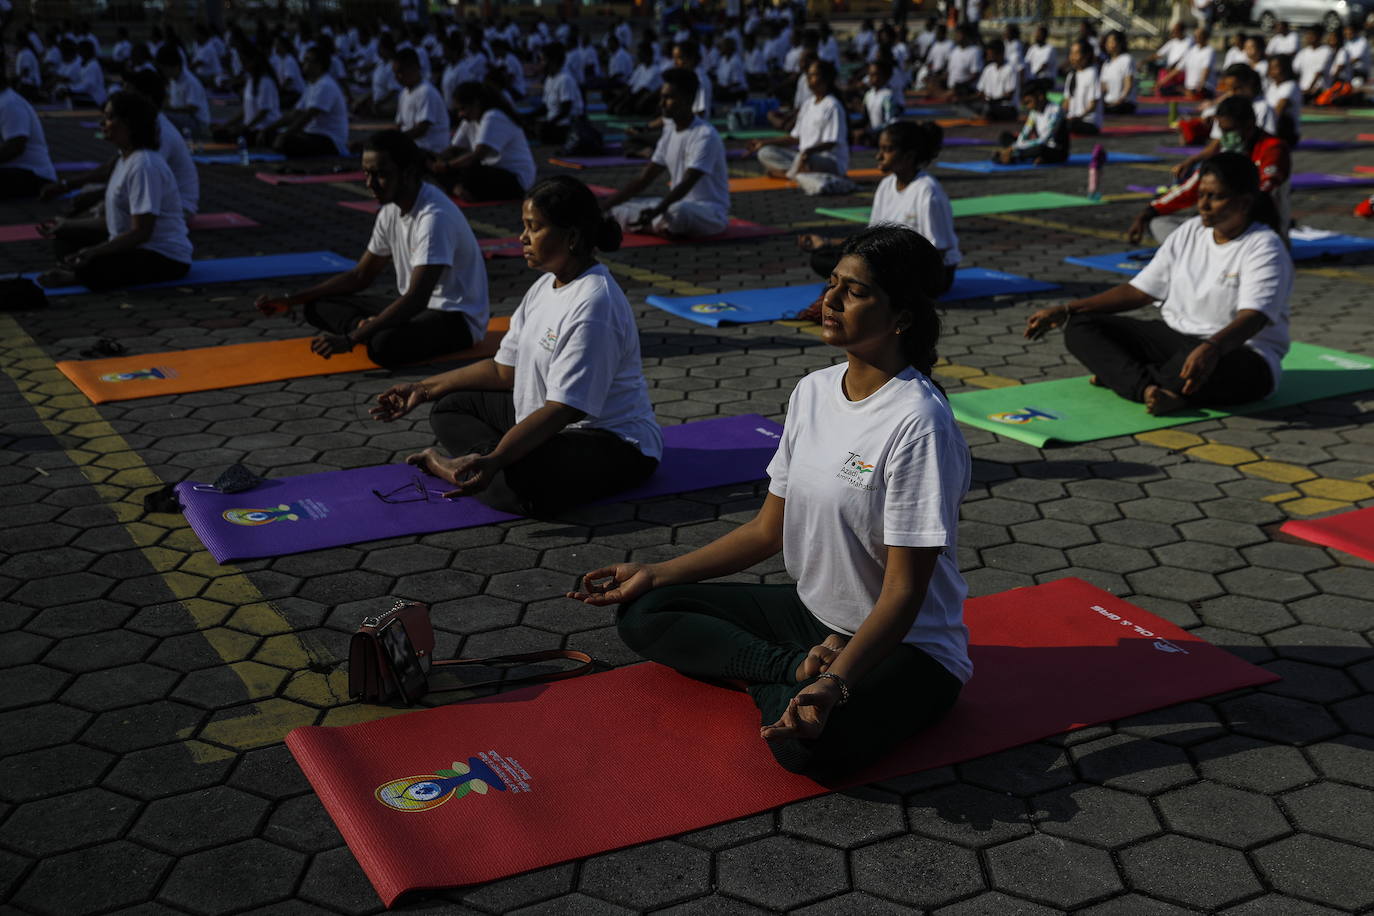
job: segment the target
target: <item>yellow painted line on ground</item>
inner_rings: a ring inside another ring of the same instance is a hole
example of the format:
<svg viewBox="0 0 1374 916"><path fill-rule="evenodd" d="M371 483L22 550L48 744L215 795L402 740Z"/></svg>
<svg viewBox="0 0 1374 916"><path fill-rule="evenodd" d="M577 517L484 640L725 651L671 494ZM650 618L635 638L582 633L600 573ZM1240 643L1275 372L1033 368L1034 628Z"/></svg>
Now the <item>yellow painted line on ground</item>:
<svg viewBox="0 0 1374 916"><path fill-rule="evenodd" d="M372 707L337 707L347 701L346 672L326 667L336 661L295 633L291 624L238 567L217 564L180 514L144 515L143 497L164 483L12 317L0 315L0 339L7 343L0 353L0 366L64 452L114 514L151 567L196 624L204 638L241 681L247 702L235 715L213 721L198 732L181 735L194 759L203 762L222 760L241 750L279 743L293 727L385 715L388 711Z"/></svg>
<svg viewBox="0 0 1374 916"><path fill-rule="evenodd" d="M663 288L678 295L705 295L719 292L716 289L678 280L670 276L617 261L611 261L599 257L600 262L613 272L634 280Z"/></svg>
<svg viewBox="0 0 1374 916"><path fill-rule="evenodd" d="M1303 267L1299 266L1298 269L1301 273L1348 281L1366 285L1374 286L1374 275L1362 274L1352 270L1330 267Z"/></svg>

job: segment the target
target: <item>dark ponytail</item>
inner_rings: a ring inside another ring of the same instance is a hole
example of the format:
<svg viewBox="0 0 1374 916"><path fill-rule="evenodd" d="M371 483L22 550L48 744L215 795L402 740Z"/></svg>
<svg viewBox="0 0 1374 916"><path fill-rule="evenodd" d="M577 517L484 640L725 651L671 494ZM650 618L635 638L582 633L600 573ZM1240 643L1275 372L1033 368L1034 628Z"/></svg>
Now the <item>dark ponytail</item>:
<svg viewBox="0 0 1374 916"><path fill-rule="evenodd" d="M878 285L888 297L894 311L906 314L910 322L899 337L905 361L929 377L937 359L937 345L941 330L941 320L935 306L936 290L943 287L945 270L940 252L923 236L906 226L885 224L868 228L847 239L841 250L841 257L853 255L864 260Z"/></svg>
<svg viewBox="0 0 1374 916"><path fill-rule="evenodd" d="M577 254L591 254L593 250L612 252L620 248L623 235L622 229L616 220L603 212L595 196L585 184L575 178L560 175L545 179L535 184L525 196L549 223L561 229L571 229L577 233L578 244L575 250Z"/></svg>
<svg viewBox="0 0 1374 916"><path fill-rule="evenodd" d="M1258 171L1249 157L1238 152L1222 152L1204 161L1199 169L1199 179L1209 175L1215 178L1228 193L1235 195L1250 195L1252 202L1249 214L1249 221L1262 223L1283 237L1277 208L1271 196L1260 189ZM1249 104L1247 100L1243 100L1248 110Z"/></svg>
<svg viewBox="0 0 1374 916"><path fill-rule="evenodd" d="M943 146L943 129L934 121L917 122L906 120L898 120L887 125L883 130L899 153L912 153L917 163L927 164L938 158Z"/></svg>

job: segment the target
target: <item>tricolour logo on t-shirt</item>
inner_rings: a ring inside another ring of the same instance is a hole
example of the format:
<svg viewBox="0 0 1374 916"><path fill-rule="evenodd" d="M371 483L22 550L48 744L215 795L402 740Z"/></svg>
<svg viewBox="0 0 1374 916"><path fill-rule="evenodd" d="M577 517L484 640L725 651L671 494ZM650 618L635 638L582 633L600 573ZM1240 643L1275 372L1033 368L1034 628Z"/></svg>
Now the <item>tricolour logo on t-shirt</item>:
<svg viewBox="0 0 1374 916"><path fill-rule="evenodd" d="M836 476L843 480L850 485L863 490L873 490L877 488L873 481L874 464L865 462L858 453L850 451Z"/></svg>
<svg viewBox="0 0 1374 916"><path fill-rule="evenodd" d="M543 335L539 340L539 346L551 353L555 350L558 339L558 333L551 327L546 329Z"/></svg>

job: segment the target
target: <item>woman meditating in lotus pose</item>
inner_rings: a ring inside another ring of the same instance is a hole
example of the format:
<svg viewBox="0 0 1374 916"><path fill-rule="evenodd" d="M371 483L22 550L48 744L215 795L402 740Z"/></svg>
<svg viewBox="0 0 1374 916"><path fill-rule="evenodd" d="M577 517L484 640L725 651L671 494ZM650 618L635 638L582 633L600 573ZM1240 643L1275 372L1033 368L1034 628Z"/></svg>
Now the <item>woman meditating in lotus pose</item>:
<svg viewBox="0 0 1374 916"><path fill-rule="evenodd" d="M1197 186L1197 214L1167 237L1149 264L1130 281L1098 295L1035 312L1028 320L1024 336L1034 339L1063 324L1066 346L1093 374L1093 381L1132 401L1143 402L1150 413L1161 414L1187 407L1230 405L1263 399L1277 389L1281 362L1289 347L1289 299L1294 277L1292 258L1276 230L1276 212L1270 196L1260 190L1258 171L1246 155L1225 151L1203 162ZM1141 320L1116 314L1159 302L1162 321Z"/></svg>
<svg viewBox="0 0 1374 916"><path fill-rule="evenodd" d="M768 469L770 490L757 516L733 531L681 557L654 564L623 563L588 573L573 598L594 605L620 604L618 630L631 649L694 678L743 682L761 713L761 735L784 768L820 775L863 765L940 719L950 709L971 672L962 613L966 587L955 560L959 508L970 481L970 454L943 394L930 377L940 325L928 282L942 275L940 254L909 227L887 225L867 229L847 240L824 297L823 340L845 352L847 361L802 378L790 397L785 434ZM781 551L795 586L702 582L748 569Z"/></svg>
<svg viewBox="0 0 1374 916"><path fill-rule="evenodd" d="M638 332L629 302L606 267L596 261L595 250L614 251L620 246L621 228L603 213L591 190L574 178L560 176L537 183L522 203L522 243L526 264L542 273L517 309L496 356L413 383L399 384L382 393L371 413L383 422L398 419L424 402L436 402L429 420L448 458L432 447L409 457L408 462L454 485L446 497L475 496L495 509L529 515L549 514L571 505L592 501L641 484L657 467L663 443L643 376Z"/></svg>

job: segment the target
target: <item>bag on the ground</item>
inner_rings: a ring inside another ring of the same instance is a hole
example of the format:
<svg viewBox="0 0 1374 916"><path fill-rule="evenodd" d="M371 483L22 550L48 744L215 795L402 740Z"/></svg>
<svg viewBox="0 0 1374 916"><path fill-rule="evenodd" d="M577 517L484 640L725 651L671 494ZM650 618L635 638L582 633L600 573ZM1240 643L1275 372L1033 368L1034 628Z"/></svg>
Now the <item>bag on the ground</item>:
<svg viewBox="0 0 1374 916"><path fill-rule="evenodd" d="M376 704L395 703L415 706L430 690L429 676L436 667L450 669L465 665L491 667L564 659L576 661L579 665L566 670L531 673L473 683L456 681L449 690L562 679L587 672L593 664L592 656L579 651L557 649L490 657L433 661L435 636L427 604L397 600L381 615L365 617L349 644L349 696L363 702Z"/></svg>

